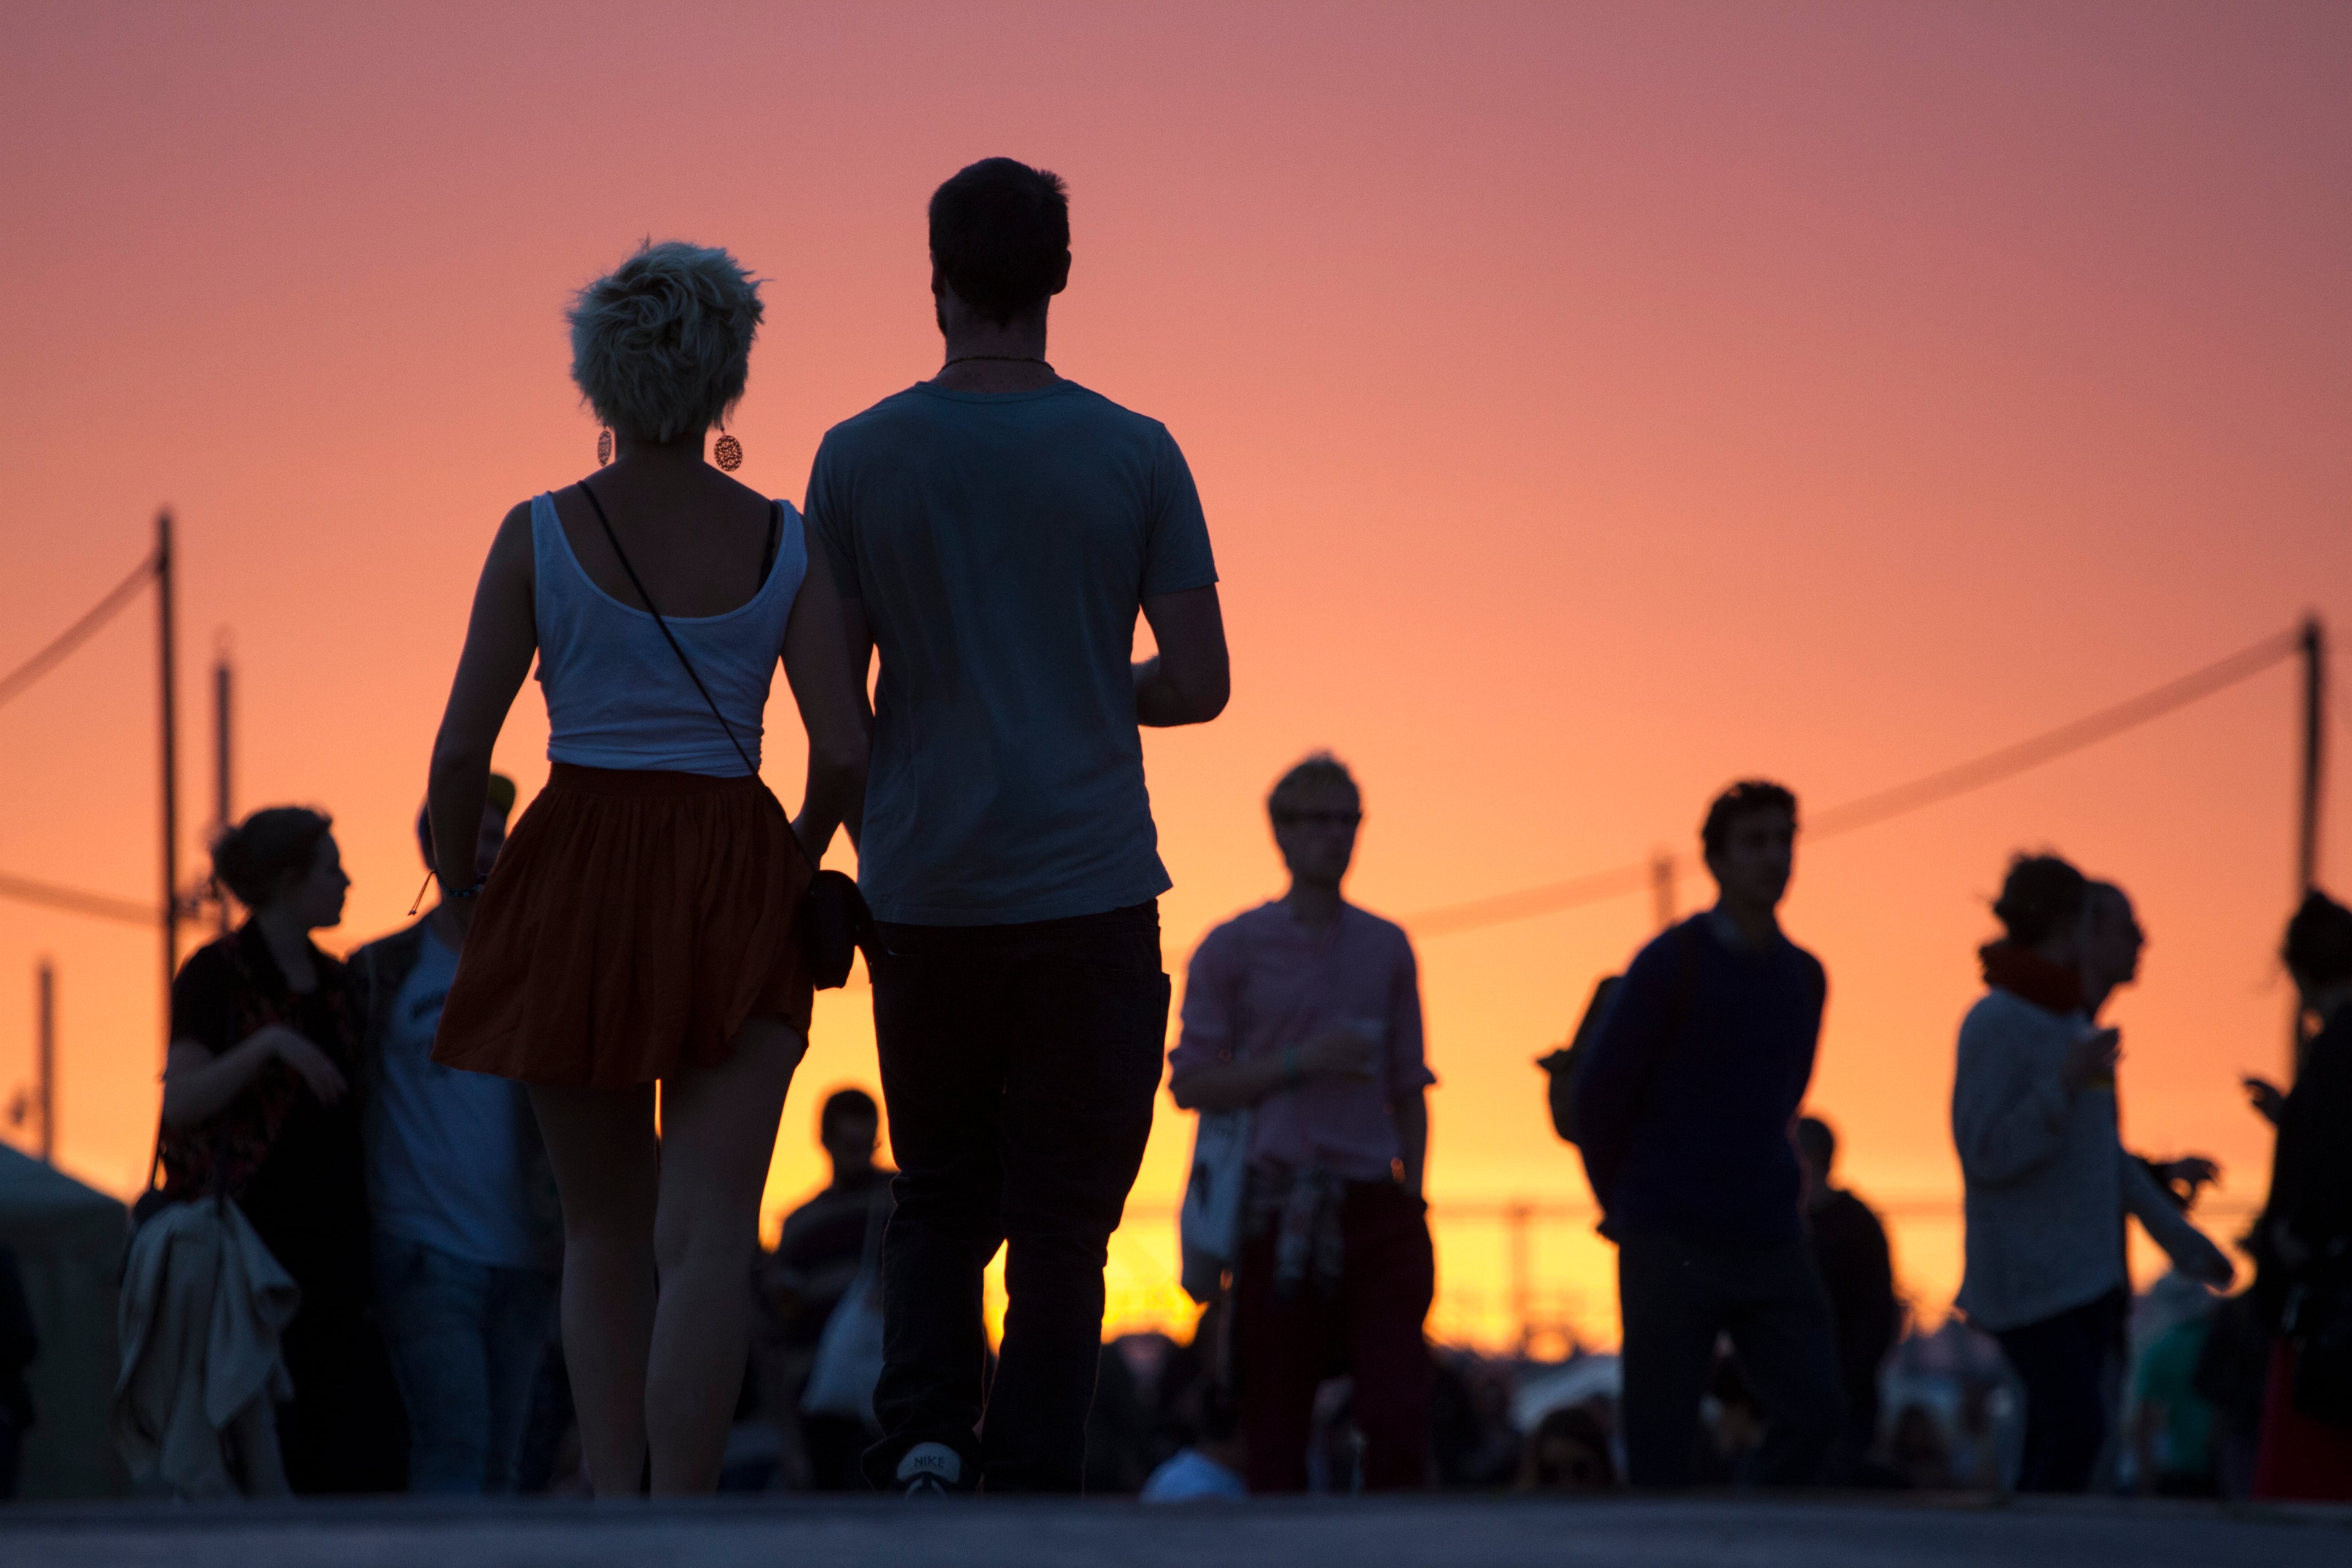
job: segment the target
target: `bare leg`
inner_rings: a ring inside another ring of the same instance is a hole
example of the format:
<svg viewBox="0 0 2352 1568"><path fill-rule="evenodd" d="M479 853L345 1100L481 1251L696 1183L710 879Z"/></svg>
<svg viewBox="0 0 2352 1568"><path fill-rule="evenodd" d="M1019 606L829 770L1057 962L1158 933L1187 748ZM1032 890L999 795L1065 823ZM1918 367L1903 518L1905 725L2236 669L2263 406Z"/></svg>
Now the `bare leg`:
<svg viewBox="0 0 2352 1568"><path fill-rule="evenodd" d="M718 1483L730 1417L742 1381L751 1328L751 1268L757 1251L759 1207L790 1082L806 1047L805 1036L777 1018L747 1020L724 1064L712 1069L682 1068L663 1081L663 1153L654 1235L660 1280L644 1407L652 1452L652 1490L656 1494L709 1494Z"/></svg>
<svg viewBox="0 0 2352 1568"><path fill-rule="evenodd" d="M637 1496L647 1454L645 1417L648 1349L655 1316L654 1219L661 1162L654 1127L654 1087L618 1090L533 1085L530 1091L562 1194L566 1242L561 1300L562 1336L579 1424L584 1469L597 1497Z"/></svg>

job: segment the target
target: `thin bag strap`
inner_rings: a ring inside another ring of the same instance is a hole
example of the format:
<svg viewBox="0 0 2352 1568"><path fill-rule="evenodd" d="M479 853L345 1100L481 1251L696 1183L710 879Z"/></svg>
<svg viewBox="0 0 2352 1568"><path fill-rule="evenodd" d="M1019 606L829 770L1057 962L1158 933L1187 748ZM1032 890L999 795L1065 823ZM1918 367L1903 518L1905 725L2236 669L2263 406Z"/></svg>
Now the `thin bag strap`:
<svg viewBox="0 0 2352 1568"><path fill-rule="evenodd" d="M577 486L589 501L615 555L651 616L751 776L758 777L758 770L713 699L628 559L601 504L584 478ZM788 828L788 835L814 874L817 865L796 833ZM775 512L771 506L772 535L775 526Z"/></svg>

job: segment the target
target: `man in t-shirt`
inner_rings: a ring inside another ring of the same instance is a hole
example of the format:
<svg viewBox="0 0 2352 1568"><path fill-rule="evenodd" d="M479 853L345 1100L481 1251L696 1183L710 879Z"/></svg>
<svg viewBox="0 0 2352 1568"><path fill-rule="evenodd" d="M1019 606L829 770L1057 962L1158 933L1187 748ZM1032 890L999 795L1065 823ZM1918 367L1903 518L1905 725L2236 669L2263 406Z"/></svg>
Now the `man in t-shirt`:
<svg viewBox="0 0 2352 1568"><path fill-rule="evenodd" d="M1574 1089L1588 1176L1619 1253L1623 1428L1630 1483L1640 1488L1692 1485L1699 1407L1713 1369L1718 1335L1729 1333L1744 1380L1761 1403L1769 1426L1743 1479L1769 1484L1813 1483L1843 1420L1843 1402L1830 1304L1804 1237L1800 1166L1789 1132L1811 1074L1827 984L1821 963L1783 935L1775 913L1792 872L1797 800L1781 785L1754 780L1734 785L1712 803L1701 832L1705 861L1720 891L1716 907L1672 928L1643 947L1612 997Z"/></svg>
<svg viewBox="0 0 2352 1568"><path fill-rule="evenodd" d="M840 586L856 668L879 651L871 772L858 846L860 883L881 927L873 975L879 1062L899 1170L885 1254L886 1361L876 1404L887 1435L866 1458L868 1478L894 1490L1076 1490L1082 1484L1087 1416L1097 1374L1107 1247L1148 1139L1168 1004L1155 900L1171 883L1158 857L1138 727L1203 723L1223 709L1228 669L1208 533L1186 461L1164 426L1059 376L1045 359L1047 301L1066 286L1070 264L1067 198L1057 177L1006 159L987 159L949 179L929 206L933 296L946 350L940 373L828 431L810 477L805 514ZM982 1269L1003 1244L1010 1308L983 1435ZM1131 663L1138 611L1152 628L1158 657Z"/></svg>
<svg viewBox="0 0 2352 1568"><path fill-rule="evenodd" d="M1353 1373L1355 1423L1364 1437L1363 1482L1373 1489L1426 1486L1433 1369L1422 1332L1433 1291L1433 1257L1422 1194L1428 1131L1423 1020L1414 956L1404 931L1341 898L1360 819L1360 795L1347 768L1328 754L1315 754L1285 774L1267 800L1276 838L1292 879L1285 896L1241 914L1204 936L1192 957L1169 1088L1180 1108L1210 1111L1253 1107L1246 1186L1247 1236L1234 1278L1235 1363L1249 1490L1305 1491L1316 1390L1335 1364Z"/></svg>
<svg viewBox="0 0 2352 1568"><path fill-rule="evenodd" d="M360 948L349 962L352 993L371 1090L363 1130L377 1311L410 1421L410 1490L422 1493L477 1494L510 1492L534 1382L553 1331L562 1250L560 1210L530 1107L519 1083L437 1065L430 1052L464 937L446 900L405 930ZM494 773L478 841L478 868L487 874L502 846L516 792L512 781ZM434 865L428 816L420 814L416 829L427 868Z"/></svg>

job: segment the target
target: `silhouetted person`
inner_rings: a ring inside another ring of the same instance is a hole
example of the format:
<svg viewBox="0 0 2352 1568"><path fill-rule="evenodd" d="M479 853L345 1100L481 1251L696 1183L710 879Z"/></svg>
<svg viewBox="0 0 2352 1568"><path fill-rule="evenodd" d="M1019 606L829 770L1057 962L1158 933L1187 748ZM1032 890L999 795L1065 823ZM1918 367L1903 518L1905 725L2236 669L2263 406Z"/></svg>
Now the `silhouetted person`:
<svg viewBox="0 0 2352 1568"><path fill-rule="evenodd" d="M2282 1102L2269 1198L2255 1234L2263 1266L2255 1296L2275 1328L2252 1491L2259 1497L2352 1501L2352 910L2314 889L2288 927L2284 955L2304 1013L2321 1024L2304 1049L2295 1082Z"/></svg>
<svg viewBox="0 0 2352 1568"><path fill-rule="evenodd" d="M445 900L407 929L359 948L347 964L365 1071L372 1089L365 1123L376 1307L409 1417L409 1489L424 1494L502 1494L516 1490L516 1466L539 1368L552 1337L562 1258L561 1213L535 1118L520 1085L436 1064L430 1054L464 942L453 906ZM517 793L511 781L495 774L476 844L476 865L486 873L498 858ZM428 867L433 862L429 816L419 814L417 836Z"/></svg>
<svg viewBox="0 0 2352 1568"><path fill-rule="evenodd" d="M1252 1109L1245 1237L1231 1289L1239 1399L1252 1492L1304 1491L1317 1387L1338 1366L1354 1374L1354 1419L1366 1442L1361 1468L1368 1489L1415 1488L1427 1484L1433 1368L1422 1328L1434 1292L1433 1256L1422 1194L1428 1136L1423 1020L1414 955L1404 931L1341 898L1362 812L1357 784L1336 758L1318 753L1286 773L1267 800L1275 837L1292 880L1286 894L1216 927L1200 941L1190 968L1180 1043L1171 1056L1171 1093L1182 1110Z"/></svg>
<svg viewBox="0 0 2352 1568"><path fill-rule="evenodd" d="M37 1415L26 1377L26 1371L39 1355L38 1335L23 1286L17 1255L14 1247L0 1243L0 1502L16 1497L23 1445Z"/></svg>
<svg viewBox="0 0 2352 1568"><path fill-rule="evenodd" d="M572 379L607 432L610 466L510 508L491 543L434 752L429 792L438 879L466 935L432 1059L526 1084L560 1190L565 1234L560 1331L588 1479L599 1497L709 1493L716 1489L747 1364L761 1199L789 1085L808 1045L814 981L800 916L815 862L859 806L866 752L862 691L849 668L835 584L793 509L728 477L741 450L732 436L705 446L743 395L762 308L756 280L723 249L650 243L579 292L569 312ZM495 741L534 661L549 719L549 776L487 877L474 856ZM772 681L781 662L808 740L801 814L791 818L759 774Z"/></svg>
<svg viewBox="0 0 2352 1568"><path fill-rule="evenodd" d="M1792 872L1797 801L1784 787L1753 781L1734 785L1711 805L1701 833L1706 862L1720 890L1715 909L1675 926L1642 949L1613 994L1574 1087L1590 1183L1605 1213L1601 1232L1618 1244L1622 1343L1622 1417L1629 1482L1645 1488L1692 1484L1698 1412L1720 1334L1729 1333L1742 1371L1769 1420L1744 1478L1769 1485L1814 1482L1843 1417L1836 1342L1829 1302L1804 1238L1801 1172L1788 1132L1810 1081L1826 992L1822 965L1782 933L1775 913Z"/></svg>
<svg viewBox="0 0 2352 1568"><path fill-rule="evenodd" d="M301 1291L300 1308L280 1340L295 1397L278 1411L277 1432L286 1481L297 1494L394 1491L404 1485L405 1439L399 1401L371 1304L370 1227L362 1142L358 1042L345 966L316 948L309 933L340 924L349 883L327 816L299 806L257 810L221 837L212 852L216 878L252 913L240 928L190 954L174 982L159 1142L165 1198L177 1202L228 1195Z"/></svg>
<svg viewBox="0 0 2352 1568"><path fill-rule="evenodd" d="M2225 1285L2233 1272L2226 1258L2191 1226L2147 1165L2125 1153L2118 1138L2115 1075L2120 1032L2095 1026L2086 1008L2086 985L2112 983L2123 946L2137 952L2137 938L2098 925L2089 882L2067 862L2049 855L2017 858L1993 909L2007 935L1979 951L1988 989L1960 1026L1952 1107L1953 1133L1966 1184L1966 1269L1956 1304L1976 1328L1994 1335L2026 1388L2027 1421L2019 1490L2072 1492L2086 1487L2112 1416L2128 1294L2124 1215L2131 1212L2187 1274Z"/></svg>
<svg viewBox="0 0 2352 1568"><path fill-rule="evenodd" d="M1160 958L1157 896L1171 885L1157 852L1138 728L1205 722L1223 709L1229 679L1209 536L1188 467L1166 428L1058 375L1045 360L1047 304L1068 279L1068 206L1059 179L1006 158L968 166L937 190L929 205L932 297L946 351L940 373L833 428L819 448L807 490L810 521L843 593L855 669L880 656L859 879L882 931L873 972L877 1045L899 1173L885 1252L886 1355L876 1405L887 1435L866 1458L868 1477L891 1489L1077 1490L1083 1484L1086 1424L1099 1358L1104 1261L1149 1133L1170 994ZM982 1270L1002 1243L1009 1302L1001 1363L985 1394ZM1157 657L1131 664L1139 610L1157 639Z"/></svg>
<svg viewBox="0 0 2352 1568"><path fill-rule="evenodd" d="M876 1163L881 1121L874 1100L861 1089L845 1089L829 1096L820 1114L819 1139L831 1163L830 1184L785 1217L776 1250L761 1262L758 1284L774 1322L778 1385L772 1394L785 1420L796 1413L814 1490L866 1490L859 1459L872 1437L863 1422L847 1416L798 1411L824 1328L860 1271L870 1232L888 1215L890 1172Z"/></svg>
<svg viewBox="0 0 2352 1568"><path fill-rule="evenodd" d="M1846 1422L1832 1452L1832 1473L1838 1479L1855 1480L1874 1445L1879 1415L1879 1371L1902 1331L1902 1309L1895 1293L1887 1237L1876 1215L1855 1194L1832 1184L1837 1139L1826 1122L1809 1115L1797 1123L1796 1142L1805 1179L1805 1209L1810 1247L1831 1301L1835 1322L1839 1364L1846 1404Z"/></svg>

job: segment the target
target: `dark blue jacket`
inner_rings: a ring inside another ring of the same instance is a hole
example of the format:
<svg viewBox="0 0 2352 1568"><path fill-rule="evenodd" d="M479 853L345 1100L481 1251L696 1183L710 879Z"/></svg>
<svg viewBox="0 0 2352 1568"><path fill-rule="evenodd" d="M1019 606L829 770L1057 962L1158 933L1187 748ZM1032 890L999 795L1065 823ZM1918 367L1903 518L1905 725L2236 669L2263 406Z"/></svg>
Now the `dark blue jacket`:
<svg viewBox="0 0 2352 1568"><path fill-rule="evenodd" d="M1700 1244L1768 1243L1801 1236L1801 1174L1789 1133L1811 1073L1826 989L1825 971L1812 955L1782 938L1760 952L1731 948L1716 933L1711 918L1700 914L1645 945L1616 989L1578 1077L1576 1092L1588 1173L1605 1214L1603 1234L1619 1235L1623 1227L1658 1228Z"/></svg>

